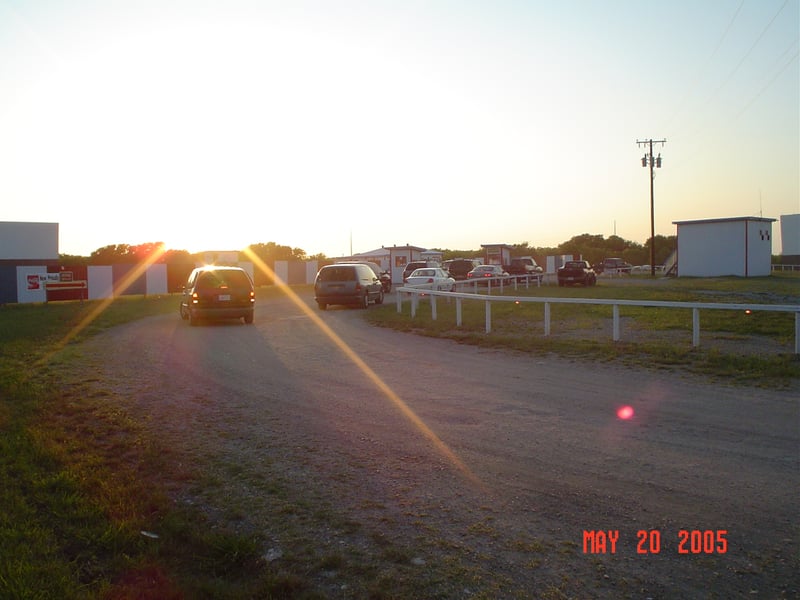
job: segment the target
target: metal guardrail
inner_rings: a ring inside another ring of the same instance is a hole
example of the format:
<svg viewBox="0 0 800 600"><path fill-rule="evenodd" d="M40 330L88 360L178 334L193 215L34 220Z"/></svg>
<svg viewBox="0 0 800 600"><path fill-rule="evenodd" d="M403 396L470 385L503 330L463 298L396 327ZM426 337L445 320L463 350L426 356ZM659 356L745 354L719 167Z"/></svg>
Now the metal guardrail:
<svg viewBox="0 0 800 600"><path fill-rule="evenodd" d="M479 300L485 302L485 332L491 334L491 303L498 302L533 303L544 304L544 335L549 336L551 332L551 304L588 304L612 306L613 322L612 337L614 341L621 341L620 328L619 306L628 306L692 309L692 345L697 348L700 344L700 310L741 310L795 313L794 324L794 354L800 354L800 305L779 305L660 301L611 299L526 297L457 292L447 292L405 287L399 287L396 296L397 313L402 312L402 295L407 292L411 297L411 317L415 316L420 294L430 296L432 320L437 320L436 296L442 296L456 300L456 326L462 326L462 300Z"/></svg>

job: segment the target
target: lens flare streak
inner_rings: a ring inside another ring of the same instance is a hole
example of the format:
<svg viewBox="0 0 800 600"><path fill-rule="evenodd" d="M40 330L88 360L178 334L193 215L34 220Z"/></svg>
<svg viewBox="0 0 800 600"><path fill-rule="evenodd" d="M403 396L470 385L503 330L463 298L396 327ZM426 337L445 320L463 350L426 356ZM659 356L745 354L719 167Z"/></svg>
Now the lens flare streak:
<svg viewBox="0 0 800 600"><path fill-rule="evenodd" d="M466 465L416 414L381 378L374 370L370 368L358 354L337 334L284 282L279 278L269 266L248 248L244 252L253 263L273 280L276 284L292 301L343 353L350 360L359 368L362 372L419 431L432 443L434 447L470 481L481 488L485 487L475 474Z"/></svg>

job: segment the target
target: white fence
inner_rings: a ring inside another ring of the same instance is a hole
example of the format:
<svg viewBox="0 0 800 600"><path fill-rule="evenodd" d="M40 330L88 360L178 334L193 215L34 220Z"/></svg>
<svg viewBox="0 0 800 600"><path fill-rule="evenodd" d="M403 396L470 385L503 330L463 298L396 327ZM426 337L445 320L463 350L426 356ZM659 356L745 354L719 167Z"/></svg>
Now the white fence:
<svg viewBox="0 0 800 600"><path fill-rule="evenodd" d="M781 271L800 272L800 265L780 264L772 264L771 267L772 271Z"/></svg>
<svg viewBox="0 0 800 600"><path fill-rule="evenodd" d="M491 286L487 286L487 294L436 291L409 287L398 288L396 296L397 313L402 312L402 297L404 292L411 295L411 316L415 317L420 293L430 297L432 319L437 320L437 296L443 296L456 301L456 325L460 327L462 323L462 300L481 301L485 302L485 332L490 333L492 329L491 306L493 302L535 303L544 304L544 335L549 337L551 330L551 304L588 304L612 306L613 322L612 336L614 341L620 341L620 325L619 306L628 306L692 309L692 345L696 347L700 346L700 310L741 310L794 313L794 354L800 354L800 305L729 304L725 303L681 302L611 299L569 298L549 298L514 296L504 296L490 295ZM502 282L499 286L502 294Z"/></svg>

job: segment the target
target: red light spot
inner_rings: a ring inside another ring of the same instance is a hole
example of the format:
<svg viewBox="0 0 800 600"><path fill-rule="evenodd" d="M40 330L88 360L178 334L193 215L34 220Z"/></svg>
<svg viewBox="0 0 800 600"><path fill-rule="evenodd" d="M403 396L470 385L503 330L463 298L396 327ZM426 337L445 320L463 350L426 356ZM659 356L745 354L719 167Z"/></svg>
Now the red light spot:
<svg viewBox="0 0 800 600"><path fill-rule="evenodd" d="M752 311L750 309L746 309L745 312L746 315L748 315L752 314Z"/></svg>
<svg viewBox="0 0 800 600"><path fill-rule="evenodd" d="M619 408L616 413L618 417L623 420L627 420L631 419L634 415L634 409L630 406L625 405Z"/></svg>

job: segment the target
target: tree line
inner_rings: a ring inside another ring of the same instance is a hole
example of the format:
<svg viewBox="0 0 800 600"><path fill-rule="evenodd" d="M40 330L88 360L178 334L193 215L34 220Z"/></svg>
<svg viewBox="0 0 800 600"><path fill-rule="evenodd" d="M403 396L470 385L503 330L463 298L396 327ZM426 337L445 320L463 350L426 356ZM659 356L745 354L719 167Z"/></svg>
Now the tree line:
<svg viewBox="0 0 800 600"><path fill-rule="evenodd" d="M555 247L536 247L527 242L510 244L512 257L532 256L542 265L549 255L578 255L594 264L608 257L617 257L635 265L647 265L650 260L650 240L642 244L613 235L607 238L602 235L585 233L573 237ZM97 265L134 264L150 260L156 253L160 254L154 262L177 265L193 265L202 254L192 254L185 250L165 249L163 242L149 242L136 245L120 244L108 245L95 250L87 257L63 254L58 258L61 265ZM239 260L247 262L249 251L272 268L276 261L299 261L316 260L321 263L330 259L323 253L309 255L301 248L269 242L252 244L239 253ZM655 239L655 264L663 264L676 247L678 237L657 235ZM483 257L483 249L462 250L435 249L442 252L444 260L459 257Z"/></svg>
<svg viewBox="0 0 800 600"><path fill-rule="evenodd" d="M511 257L532 256L541 266L545 266L546 256L578 255L594 265L606 258L620 258L634 265L649 265L651 240L643 244L624 239L615 235L606 238L602 235L585 234L575 236L555 247L536 247L527 242L511 244ZM677 236L655 235L655 265L663 265L677 246ZM441 250L444 260L460 257L483 257L483 250L447 250Z"/></svg>

